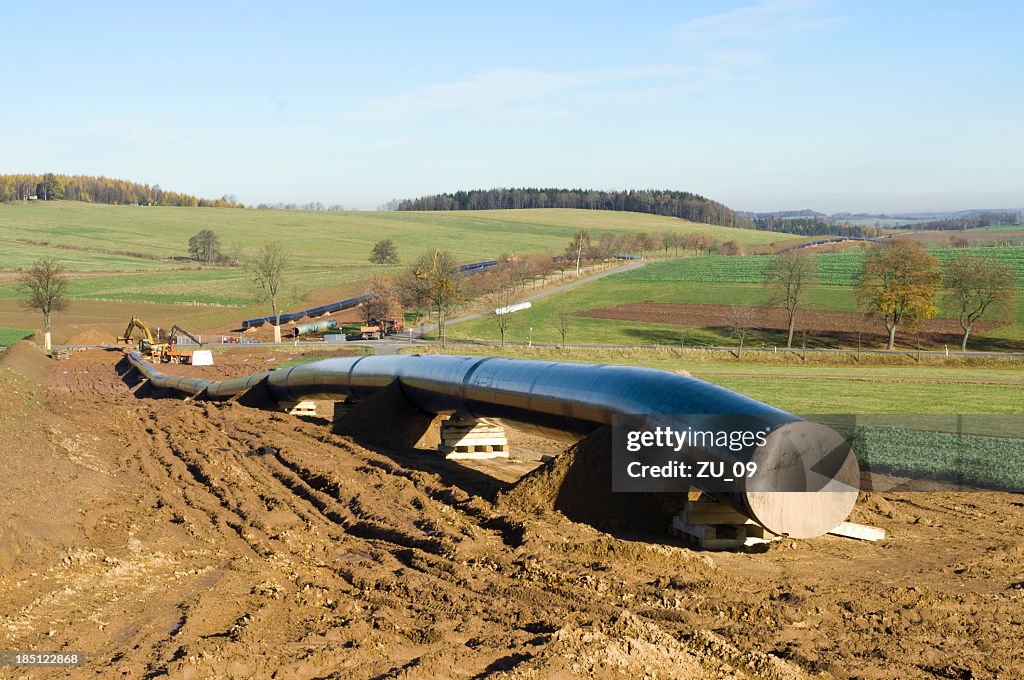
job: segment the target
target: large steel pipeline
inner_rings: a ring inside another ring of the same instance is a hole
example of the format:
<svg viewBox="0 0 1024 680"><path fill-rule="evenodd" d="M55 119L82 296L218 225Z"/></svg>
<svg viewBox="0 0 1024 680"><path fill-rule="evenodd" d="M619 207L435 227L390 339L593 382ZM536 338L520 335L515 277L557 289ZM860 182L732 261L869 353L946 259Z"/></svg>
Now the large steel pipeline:
<svg viewBox="0 0 1024 680"><path fill-rule="evenodd" d="M716 494L772 532L801 538L822 535L846 519L857 498L858 468L853 452L835 446L842 438L831 429L714 384L665 371L634 367L447 355L332 358L218 382L194 378L162 375L136 352L129 355L130 362L157 387L215 400L233 398L262 382L277 401L364 399L397 382L405 399L420 411L476 419L495 419L513 427L576 441L602 426L619 424L623 417L671 414L675 421L698 427L727 414L755 416L772 427L765 443L751 451L736 453L739 462L756 461L760 470L779 471L779 479L789 480L783 490L761 486ZM793 490L794 470L801 479L818 478L813 490Z"/></svg>

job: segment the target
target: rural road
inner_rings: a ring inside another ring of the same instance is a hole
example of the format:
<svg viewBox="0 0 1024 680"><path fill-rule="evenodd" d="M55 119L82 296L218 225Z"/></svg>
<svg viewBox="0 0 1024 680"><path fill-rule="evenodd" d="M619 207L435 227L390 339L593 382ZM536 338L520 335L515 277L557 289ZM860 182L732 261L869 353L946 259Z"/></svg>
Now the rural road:
<svg viewBox="0 0 1024 680"><path fill-rule="evenodd" d="M605 277L639 268L645 265L646 261L631 261L627 264L597 273L581 277L572 281L548 288L518 300L516 302L532 302L587 284ZM480 318L490 314L490 310L486 309L453 318L447 321L447 326L465 322ZM428 324L423 326L423 331L420 336L437 328L437 324ZM395 343L402 347L409 343Z"/></svg>

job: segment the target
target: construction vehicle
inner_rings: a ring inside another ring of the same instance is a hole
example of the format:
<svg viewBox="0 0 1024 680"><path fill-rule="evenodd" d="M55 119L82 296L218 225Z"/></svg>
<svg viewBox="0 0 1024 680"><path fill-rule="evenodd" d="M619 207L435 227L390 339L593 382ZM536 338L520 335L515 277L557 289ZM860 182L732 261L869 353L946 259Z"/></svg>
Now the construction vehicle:
<svg viewBox="0 0 1024 680"><path fill-rule="evenodd" d="M355 324L343 326L342 331L347 340L362 340L379 339L383 337L384 333L382 327L372 322L364 325Z"/></svg>
<svg viewBox="0 0 1024 680"><path fill-rule="evenodd" d="M167 343L161 342L155 339L148 326L140 319L136 316L132 316L124 332L122 337L118 338L118 342L127 345L133 342L133 332L137 329L143 334L138 343L139 351L152 357L158 357L167 346Z"/></svg>
<svg viewBox="0 0 1024 680"><path fill-rule="evenodd" d="M203 343L197 337L178 326L174 324L168 333L168 342L159 355L159 360L163 363L179 363L192 364L193 351L178 349L179 338L183 336L188 338L201 347Z"/></svg>
<svg viewBox="0 0 1024 680"><path fill-rule="evenodd" d="M399 318L392 318L388 319L370 319L366 325L347 325L342 327L342 331L348 340L360 340L381 339L386 335L392 335L397 333L405 328L405 323L403 319Z"/></svg>

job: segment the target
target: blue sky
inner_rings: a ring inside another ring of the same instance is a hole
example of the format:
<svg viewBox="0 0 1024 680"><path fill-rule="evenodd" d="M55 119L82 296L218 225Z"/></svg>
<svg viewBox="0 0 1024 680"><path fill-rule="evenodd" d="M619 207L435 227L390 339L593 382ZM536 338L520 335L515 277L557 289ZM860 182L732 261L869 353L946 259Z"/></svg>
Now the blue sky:
<svg viewBox="0 0 1024 680"><path fill-rule="evenodd" d="M247 203L319 201L371 209L391 198L496 186L563 186L608 189L655 187L695 191L742 210L815 208L825 212L1024 207L1024 59L1019 44L1024 2L1007 1L697 0L687 2L347 3L21 3L5 7L0 25L0 172L65 172L122 177L210 197L230 193Z"/></svg>

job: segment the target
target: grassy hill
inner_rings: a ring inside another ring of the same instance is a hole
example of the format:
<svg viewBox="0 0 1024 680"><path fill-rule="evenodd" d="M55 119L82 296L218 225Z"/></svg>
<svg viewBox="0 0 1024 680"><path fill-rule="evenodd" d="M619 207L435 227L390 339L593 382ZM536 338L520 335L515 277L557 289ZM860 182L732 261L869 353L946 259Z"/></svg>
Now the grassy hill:
<svg viewBox="0 0 1024 680"><path fill-rule="evenodd" d="M108 267L122 271L132 264L110 254L139 253L173 260L187 255L188 238L203 228L216 232L226 250L236 243L251 252L262 243L284 239L299 263L324 262L365 265L372 244L379 239L392 238L406 259L434 246L450 250L461 260L483 259L505 252L561 252L578 228L588 228L596 239L602 232L705 232L720 241L734 240L743 245L762 245L788 239L784 234L699 224L668 217L631 213L562 209L420 212L321 212L211 208L116 206L54 201L0 205L0 237L87 249L96 255L89 265L84 254L76 255L76 268L87 270ZM25 259L25 254L0 253L0 268L9 269ZM138 268L154 269L153 260L138 259ZM51 248L34 245L30 256Z"/></svg>
<svg viewBox="0 0 1024 680"><path fill-rule="evenodd" d="M401 257L409 260L434 247L451 250L460 261L487 259L506 253L560 253L576 231L586 227L596 239L604 232L703 232L721 241L733 240L750 247L789 239L789 235L692 223L674 218L634 213L560 209L428 212L318 212L102 205L59 201L0 204L0 270L14 270L42 256L55 256L73 270L93 274L75 279L70 292L74 298L248 306L254 300L248 274L242 269L202 267L186 260L188 238L202 229L214 230L227 253L237 244L250 257L263 242L283 241L292 255L285 305L296 304L305 293L314 289L346 295L359 288L369 271L389 271L395 268L371 268L367 260L373 242L387 237L395 241ZM0 284L0 299L17 295L12 284Z"/></svg>

